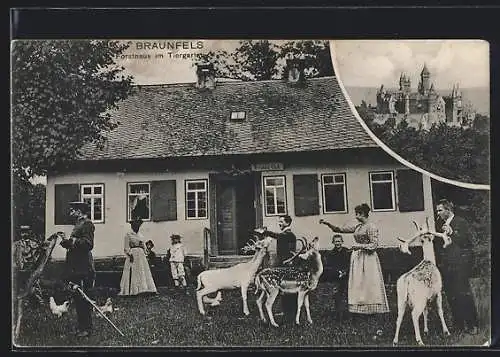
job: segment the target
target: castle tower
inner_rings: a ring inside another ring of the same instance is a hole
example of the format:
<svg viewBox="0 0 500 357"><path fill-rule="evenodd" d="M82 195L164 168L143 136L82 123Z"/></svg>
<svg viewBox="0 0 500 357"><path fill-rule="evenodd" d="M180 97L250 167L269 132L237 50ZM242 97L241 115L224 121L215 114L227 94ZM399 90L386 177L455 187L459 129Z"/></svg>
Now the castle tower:
<svg viewBox="0 0 500 357"><path fill-rule="evenodd" d="M409 76L406 75L406 73L402 72L400 76L399 85L399 90L403 93L410 93L411 91L411 81L409 77Z"/></svg>
<svg viewBox="0 0 500 357"><path fill-rule="evenodd" d="M424 66L421 72L420 77L421 77L419 85L419 93L423 95L427 95L429 91L430 87L430 82L431 76L430 72L425 63L424 62Z"/></svg>

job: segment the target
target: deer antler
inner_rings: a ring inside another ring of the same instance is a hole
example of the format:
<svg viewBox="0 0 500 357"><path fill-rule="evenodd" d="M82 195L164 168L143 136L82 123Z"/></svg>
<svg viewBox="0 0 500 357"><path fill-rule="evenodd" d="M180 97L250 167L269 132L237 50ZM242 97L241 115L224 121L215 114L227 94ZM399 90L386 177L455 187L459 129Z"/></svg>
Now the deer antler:
<svg viewBox="0 0 500 357"><path fill-rule="evenodd" d="M255 250L256 244L256 242L252 239L250 239L242 249L242 251L246 252L250 251Z"/></svg>
<svg viewBox="0 0 500 357"><path fill-rule="evenodd" d="M283 260L283 265L292 261L300 254L305 250L307 249L307 242L306 238L303 237L296 240L301 243L301 248L297 251L296 252L292 251L290 252L294 255L284 261Z"/></svg>

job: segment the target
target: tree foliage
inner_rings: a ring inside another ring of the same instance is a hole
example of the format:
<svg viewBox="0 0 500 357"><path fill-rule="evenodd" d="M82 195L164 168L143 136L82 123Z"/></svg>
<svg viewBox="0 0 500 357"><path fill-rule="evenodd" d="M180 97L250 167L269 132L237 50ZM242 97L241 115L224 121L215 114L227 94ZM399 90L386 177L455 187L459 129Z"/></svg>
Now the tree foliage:
<svg viewBox="0 0 500 357"><path fill-rule="evenodd" d="M27 181L17 180L14 186L13 199L14 204L13 209L14 226L16 230L15 234L17 238L19 233L18 230L20 226L29 226L34 235L39 238L45 238L45 197L46 195L45 186L41 184L34 185Z"/></svg>
<svg viewBox="0 0 500 357"><path fill-rule="evenodd" d="M290 57L303 58L305 63L305 67L304 71L307 77L320 77L333 75L333 67L330 55L329 45L328 41L309 40L295 41L288 41L280 44L267 40L242 40L239 44L235 51L230 53L224 50L212 51L201 56L202 61L210 62L214 64L216 69L216 75L221 78L226 78L246 81L255 80L262 80L277 79L283 77L283 71L286 66L286 59ZM196 61L200 61L199 57Z"/></svg>
<svg viewBox="0 0 500 357"><path fill-rule="evenodd" d="M117 102L127 97L131 90L131 77L123 75L124 68L115 65L115 58L128 47L116 41L100 40L45 40L43 41L15 41L12 47L12 165L15 178L25 181L34 175L45 175L50 169L76 159L84 143L95 142L102 146L104 139L103 132L114 128L116 124L110 121L109 111L116 107Z"/></svg>

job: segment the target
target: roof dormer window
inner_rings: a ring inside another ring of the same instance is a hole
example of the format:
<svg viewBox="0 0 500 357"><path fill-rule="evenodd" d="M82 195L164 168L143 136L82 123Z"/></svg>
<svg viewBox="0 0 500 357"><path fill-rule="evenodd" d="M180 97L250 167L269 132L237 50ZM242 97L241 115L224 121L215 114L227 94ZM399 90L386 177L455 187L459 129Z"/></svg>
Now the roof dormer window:
<svg viewBox="0 0 500 357"><path fill-rule="evenodd" d="M244 111L232 111L231 114L230 119L235 121L244 120L246 117L246 112Z"/></svg>

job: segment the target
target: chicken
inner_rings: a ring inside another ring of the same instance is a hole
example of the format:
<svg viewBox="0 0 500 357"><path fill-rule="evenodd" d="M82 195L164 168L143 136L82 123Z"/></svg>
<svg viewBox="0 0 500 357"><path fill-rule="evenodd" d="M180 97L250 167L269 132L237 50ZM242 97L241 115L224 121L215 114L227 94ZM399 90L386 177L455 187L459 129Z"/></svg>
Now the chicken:
<svg viewBox="0 0 500 357"><path fill-rule="evenodd" d="M209 304L211 305L209 306L219 306L222 300L222 298L221 291L218 291L216 296L213 298L211 298L207 296L203 296L203 302Z"/></svg>
<svg viewBox="0 0 500 357"><path fill-rule="evenodd" d="M107 313L111 313L113 312L113 308L112 299L109 297L108 297L104 305L100 306L99 305L99 309L102 313L106 314ZM102 315L98 314L99 317L102 317L100 316Z"/></svg>
<svg viewBox="0 0 500 357"><path fill-rule="evenodd" d="M68 312L69 305L69 301L64 301L63 304L59 305L56 304L54 297L51 296L49 299L49 306L52 313L58 317L61 317L64 313Z"/></svg>

